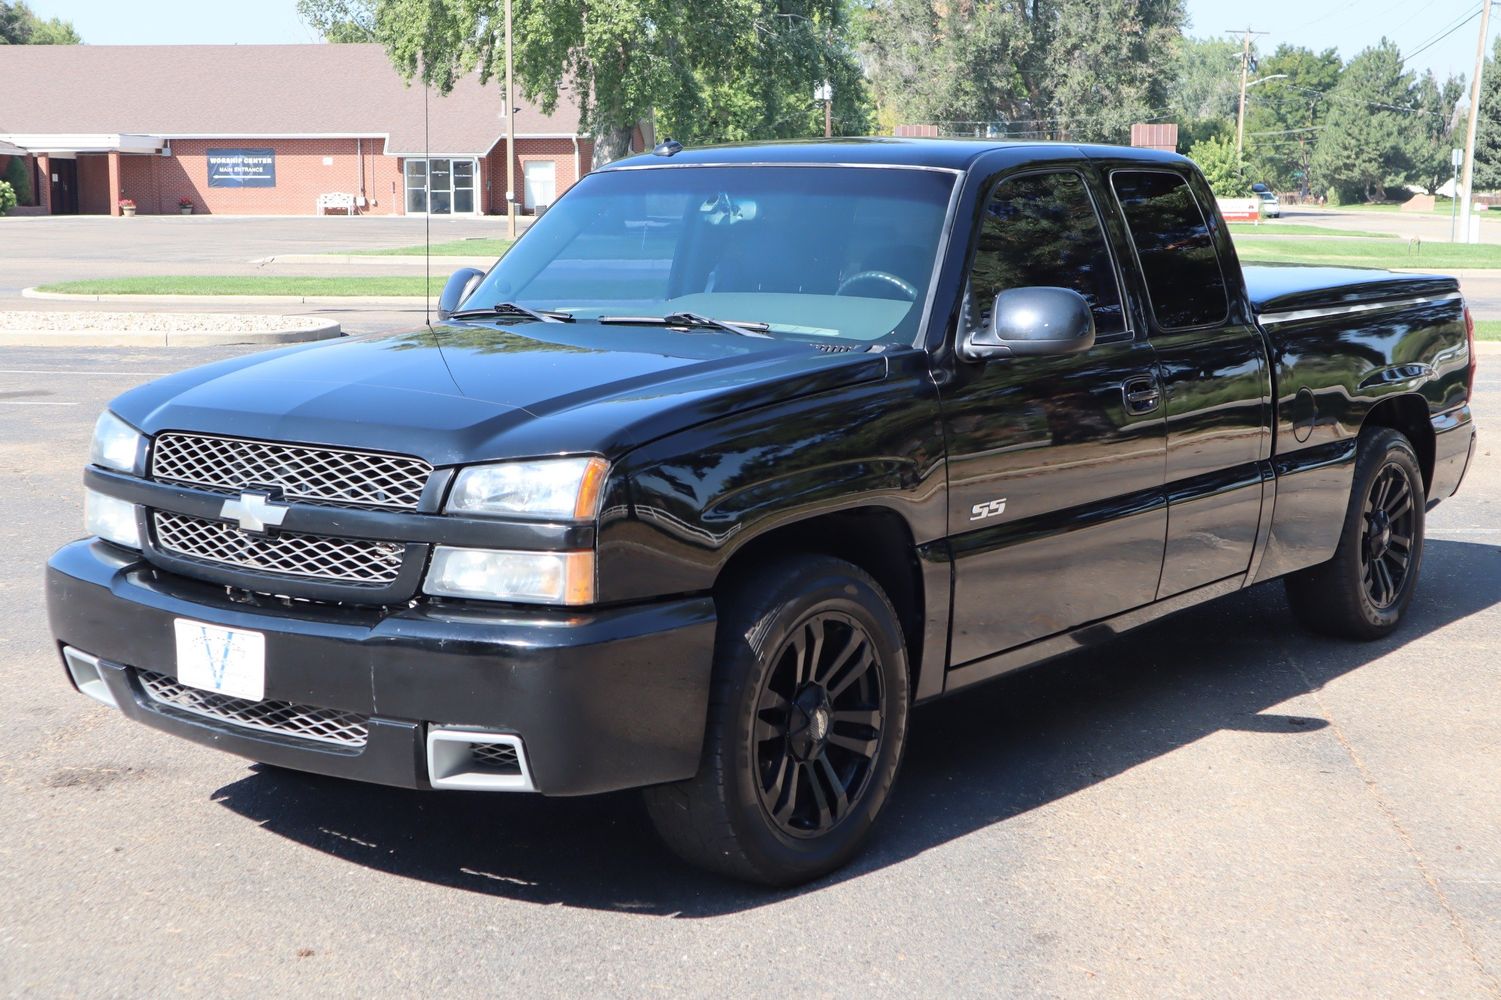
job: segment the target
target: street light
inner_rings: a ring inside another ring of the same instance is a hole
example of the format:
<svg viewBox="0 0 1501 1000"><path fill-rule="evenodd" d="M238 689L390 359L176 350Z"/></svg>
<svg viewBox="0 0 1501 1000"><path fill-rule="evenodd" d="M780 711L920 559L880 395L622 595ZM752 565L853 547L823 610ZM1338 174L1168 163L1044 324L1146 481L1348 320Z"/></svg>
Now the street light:
<svg viewBox="0 0 1501 1000"><path fill-rule="evenodd" d="M1276 74L1262 77L1247 83L1243 72L1237 123L1237 137L1236 150L1238 155L1242 152L1243 142L1245 113L1246 91L1257 85L1273 80L1287 78L1288 74Z"/></svg>

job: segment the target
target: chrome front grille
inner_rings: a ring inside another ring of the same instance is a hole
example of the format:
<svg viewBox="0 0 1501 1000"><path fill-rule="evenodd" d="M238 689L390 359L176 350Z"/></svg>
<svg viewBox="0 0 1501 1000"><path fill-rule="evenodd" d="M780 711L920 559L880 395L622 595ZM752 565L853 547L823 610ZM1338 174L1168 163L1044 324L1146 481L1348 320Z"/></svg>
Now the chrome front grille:
<svg viewBox="0 0 1501 1000"><path fill-rule="evenodd" d="M189 559L246 570L371 587L387 587L397 580L402 565L405 546L398 543L361 539L327 537L293 532L279 532L273 535L253 535L240 530L237 525L159 510L152 512L157 544L164 552Z"/></svg>
<svg viewBox="0 0 1501 1000"><path fill-rule="evenodd" d="M350 748L365 747L368 736L368 716L278 701L251 701L188 687L167 676L138 669L135 674L143 689L152 701L192 714L217 720L241 727Z"/></svg>
<svg viewBox="0 0 1501 1000"><path fill-rule="evenodd" d="M429 463L413 457L172 432L160 434L153 443L150 474L153 479L233 494L249 488L278 487L288 500L319 504L405 510L415 510L433 470Z"/></svg>

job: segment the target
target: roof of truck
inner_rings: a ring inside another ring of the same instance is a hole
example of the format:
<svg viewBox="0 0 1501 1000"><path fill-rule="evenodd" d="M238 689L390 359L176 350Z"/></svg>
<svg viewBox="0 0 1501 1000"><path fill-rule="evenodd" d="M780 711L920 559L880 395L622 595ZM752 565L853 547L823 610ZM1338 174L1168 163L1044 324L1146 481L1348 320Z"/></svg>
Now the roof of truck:
<svg viewBox="0 0 1501 1000"><path fill-rule="evenodd" d="M669 157L648 152L616 161L603 170L671 164L716 165L783 164L836 164L910 166L965 170L982 154L999 150L1032 151L1041 157L1072 153L1082 158L1107 158L1178 164L1188 161L1176 153L1131 147L1056 142L894 137L858 137L788 141L743 143L684 148Z"/></svg>

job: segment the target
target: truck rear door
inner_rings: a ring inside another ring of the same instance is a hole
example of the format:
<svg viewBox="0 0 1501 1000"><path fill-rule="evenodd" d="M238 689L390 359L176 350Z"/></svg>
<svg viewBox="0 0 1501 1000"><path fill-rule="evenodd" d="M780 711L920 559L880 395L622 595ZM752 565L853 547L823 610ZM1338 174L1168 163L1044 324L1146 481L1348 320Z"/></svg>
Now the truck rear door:
<svg viewBox="0 0 1501 1000"><path fill-rule="evenodd" d="M1128 281L1140 282L1147 326L1165 396L1167 427L1166 487L1168 506L1166 549L1158 600L1247 572L1261 519L1264 489L1270 503L1271 387L1266 344L1252 318L1235 254L1202 181L1191 170L1136 166L1109 170L1110 185L1135 255L1127 264Z"/></svg>

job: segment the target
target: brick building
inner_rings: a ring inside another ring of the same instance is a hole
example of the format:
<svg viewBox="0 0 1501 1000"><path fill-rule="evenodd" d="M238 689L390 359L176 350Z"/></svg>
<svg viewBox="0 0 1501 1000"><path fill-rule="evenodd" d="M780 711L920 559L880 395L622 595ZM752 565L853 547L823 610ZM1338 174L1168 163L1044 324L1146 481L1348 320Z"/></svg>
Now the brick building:
<svg viewBox="0 0 1501 1000"><path fill-rule="evenodd" d="M447 97L403 82L378 44L216 46L0 46L0 141L24 150L40 212L118 214L120 199L131 199L140 213L178 213L180 199L190 199L196 213L314 215L321 195L350 195L361 214L477 214L505 212L507 111L495 80L483 87L475 75L462 78ZM591 167L593 144L579 132L577 107L565 90L551 116L522 100L516 109L515 192L525 211L550 203ZM0 151L0 177L10 157Z"/></svg>

